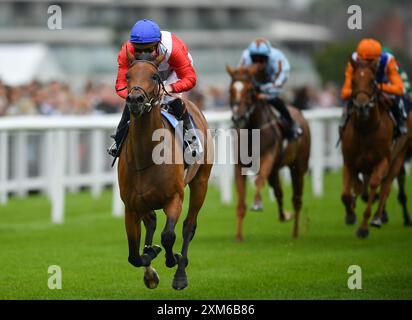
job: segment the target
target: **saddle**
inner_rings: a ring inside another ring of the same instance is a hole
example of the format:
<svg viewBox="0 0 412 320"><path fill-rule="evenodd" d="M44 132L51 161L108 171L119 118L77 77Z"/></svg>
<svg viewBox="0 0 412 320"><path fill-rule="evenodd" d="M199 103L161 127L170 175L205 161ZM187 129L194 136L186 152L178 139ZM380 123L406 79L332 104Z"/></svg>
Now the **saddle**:
<svg viewBox="0 0 412 320"><path fill-rule="evenodd" d="M161 114L165 120L167 120L170 125L174 128L176 136L177 136L180 143L181 143L182 147L183 156L185 169L193 163L187 161L188 156L191 152L192 148L190 143L184 139L184 134L181 120L180 123L173 114L169 112L168 108L162 105ZM199 155L203 155L203 149L201 144L201 140L198 136L196 140L199 144ZM193 128L198 129L198 127L189 112L189 118L192 124Z"/></svg>

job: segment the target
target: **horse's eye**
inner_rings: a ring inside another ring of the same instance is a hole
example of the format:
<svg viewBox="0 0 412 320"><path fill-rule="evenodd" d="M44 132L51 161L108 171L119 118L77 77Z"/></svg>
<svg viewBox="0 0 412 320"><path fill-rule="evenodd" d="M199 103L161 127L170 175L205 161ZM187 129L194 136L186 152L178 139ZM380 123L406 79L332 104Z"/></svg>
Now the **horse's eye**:
<svg viewBox="0 0 412 320"><path fill-rule="evenodd" d="M126 80L129 80L130 78L130 76L127 72L126 76Z"/></svg>
<svg viewBox="0 0 412 320"><path fill-rule="evenodd" d="M153 82L154 81L158 81L159 80L159 76L156 74L155 73L152 77Z"/></svg>

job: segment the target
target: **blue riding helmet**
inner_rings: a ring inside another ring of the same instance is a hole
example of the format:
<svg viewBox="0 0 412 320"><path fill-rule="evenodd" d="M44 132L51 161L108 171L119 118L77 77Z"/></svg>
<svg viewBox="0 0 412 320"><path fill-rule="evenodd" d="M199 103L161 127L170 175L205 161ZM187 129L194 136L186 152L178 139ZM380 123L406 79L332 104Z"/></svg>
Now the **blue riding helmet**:
<svg viewBox="0 0 412 320"><path fill-rule="evenodd" d="M133 27L130 34L130 42L134 43L143 44L161 41L161 32L159 27L154 21L147 19L139 20Z"/></svg>
<svg viewBox="0 0 412 320"><path fill-rule="evenodd" d="M256 40L258 41L254 41L249 45L248 50L248 51L251 57L255 55L269 57L270 55L271 49L270 45L267 41L263 40Z"/></svg>

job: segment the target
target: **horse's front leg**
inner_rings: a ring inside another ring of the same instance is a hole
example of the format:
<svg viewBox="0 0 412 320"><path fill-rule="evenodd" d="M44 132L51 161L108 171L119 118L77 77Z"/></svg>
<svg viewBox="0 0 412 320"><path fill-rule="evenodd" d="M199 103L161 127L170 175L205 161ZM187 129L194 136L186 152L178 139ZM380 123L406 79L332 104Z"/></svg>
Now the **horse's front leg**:
<svg viewBox="0 0 412 320"><path fill-rule="evenodd" d="M176 237L175 230L175 226L181 213L182 208L183 196L178 194L176 194L170 202L164 207L164 211L167 217L166 224L162 232L161 237L161 241L162 245L165 249L166 266L170 268L174 267L177 263L180 255L174 254L173 251L173 247Z"/></svg>
<svg viewBox="0 0 412 320"><path fill-rule="evenodd" d="M141 218L137 213L126 208L125 213L125 224L128 241L129 253L128 261L134 266L137 267L146 266L150 266L151 257L147 254L140 255L139 251L140 251L141 226Z"/></svg>
<svg viewBox="0 0 412 320"><path fill-rule="evenodd" d="M354 196L352 192L352 187L353 181L350 170L346 164L344 164L343 171L343 190L341 195L341 199L345 207L346 214L345 217L345 223L348 225L352 225L356 223L356 215L354 209Z"/></svg>
<svg viewBox="0 0 412 320"><path fill-rule="evenodd" d="M261 154L260 164L260 168L259 172L255 181L256 191L253 205L252 206L252 210L255 211L262 211L263 209L261 193L261 191L267 178L268 178L273 166L274 160L275 155L274 152L267 152L262 155Z"/></svg>
<svg viewBox="0 0 412 320"><path fill-rule="evenodd" d="M398 201L401 203L403 210L404 225L407 226L412 226L412 222L410 216L407 206L407 198L405 190L405 183L406 173L405 166L402 166L402 167L399 174L397 178L399 188L398 197Z"/></svg>
<svg viewBox="0 0 412 320"><path fill-rule="evenodd" d="M143 221L146 229L145 245L143 251L144 254L148 254L152 260L160 253L161 249L158 245L152 246L153 237L156 227L156 215L154 211L151 211L143 217ZM157 287L159 283L159 277L155 269L150 265L145 267L144 278L144 282L147 288L153 289Z"/></svg>
<svg viewBox="0 0 412 320"><path fill-rule="evenodd" d="M404 189L404 180L401 184L402 177L401 177L403 168L404 160L406 153L406 149L405 152L399 155L395 158L391 164L390 170L388 174L385 178L382 183L380 194L379 203L378 209L374 217L371 222L372 226L380 228L383 222L383 217L385 205L391 189L392 183L396 176L398 177L399 187L400 185L399 191L399 195L405 192ZM404 210L406 206L406 202L404 208ZM404 212L404 218L405 216L405 210Z"/></svg>
<svg viewBox="0 0 412 320"><path fill-rule="evenodd" d="M190 198L188 214L184 222L182 231L183 235L183 242L181 252L181 256L178 261L178 267L174 276L172 287L178 291L187 287L188 283L186 272L185 270L189 263L188 254L189 245L195 234L197 223L197 216L204 202L208 186L208 180L210 172L210 168L205 165L200 168L195 179L190 182Z"/></svg>
<svg viewBox="0 0 412 320"><path fill-rule="evenodd" d="M371 176L369 183L370 191L368 198L368 202L365 210L363 219L362 223L357 232L358 238L367 238L369 233L368 226L368 221L371 215L371 211L372 205L374 201L377 189L381 184L383 178L387 175L389 166L389 162L387 158L384 158L374 169Z"/></svg>

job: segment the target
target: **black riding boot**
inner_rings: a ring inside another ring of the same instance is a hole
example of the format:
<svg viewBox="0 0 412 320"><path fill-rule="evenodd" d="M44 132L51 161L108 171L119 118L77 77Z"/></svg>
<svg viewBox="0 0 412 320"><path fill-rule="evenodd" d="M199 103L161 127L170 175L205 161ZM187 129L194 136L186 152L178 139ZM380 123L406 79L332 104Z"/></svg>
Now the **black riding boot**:
<svg viewBox="0 0 412 320"><path fill-rule="evenodd" d="M115 140L114 142L107 151L111 156L116 157L118 156L122 143L124 140L127 133L128 127L128 123L130 119L130 112L129 107L125 106L118 126L115 135L110 136Z"/></svg>
<svg viewBox="0 0 412 320"><path fill-rule="evenodd" d="M339 125L339 132L341 138L342 136L343 132L349 120L352 113L352 106L353 108L352 100L349 100L348 104L347 105L343 110L341 118Z"/></svg>
<svg viewBox="0 0 412 320"><path fill-rule="evenodd" d="M286 137L288 140L292 140L296 139L302 134L302 130L298 124L293 120L284 102L279 98L276 98L269 100L269 103L275 107L281 114L284 119L287 123L287 127Z"/></svg>
<svg viewBox="0 0 412 320"><path fill-rule="evenodd" d="M408 129L407 130L406 122L407 116L405 110L404 112L403 100L401 99L396 99L396 100L393 105L391 109L396 121L397 125L397 131L398 135L402 135L407 133Z"/></svg>
<svg viewBox="0 0 412 320"><path fill-rule="evenodd" d="M177 120L183 121L184 137L185 142L188 144L189 151L190 151L192 156L195 157L199 155L201 151L199 146L200 142L195 134L187 134L190 133L194 133L195 128L190 118L190 116L184 103L179 97L169 103L169 109L172 114L176 116Z"/></svg>

